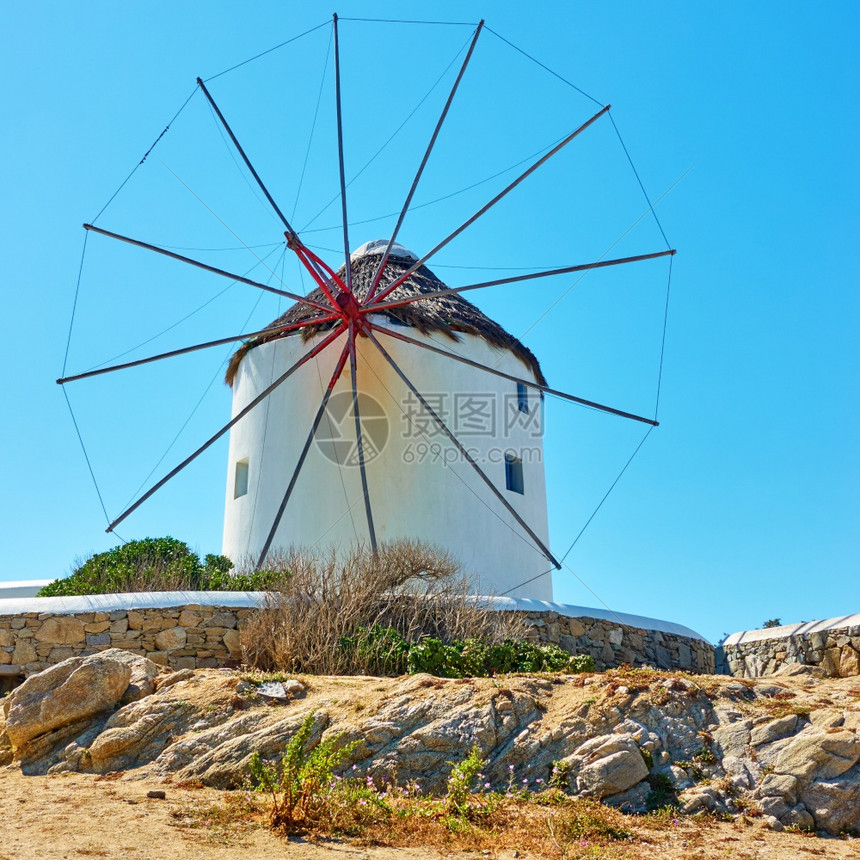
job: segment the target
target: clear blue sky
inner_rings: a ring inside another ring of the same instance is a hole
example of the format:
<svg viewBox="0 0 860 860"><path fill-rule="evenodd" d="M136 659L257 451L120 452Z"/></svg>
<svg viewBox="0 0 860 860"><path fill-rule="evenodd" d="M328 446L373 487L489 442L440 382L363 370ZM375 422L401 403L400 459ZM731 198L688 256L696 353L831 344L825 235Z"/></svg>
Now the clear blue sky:
<svg viewBox="0 0 860 860"><path fill-rule="evenodd" d="M658 427L567 559L580 581L565 571L554 578L559 601L613 608L683 622L713 639L778 615L785 623L858 611L858 221L860 194L856 4L424 3L342 2L341 17L409 17L486 22L612 110L672 245L676 248ZM195 83L329 18L333 8L309 3L95 3L16 3L5 8L2 35L2 212L4 405L1 581L66 574L75 557L112 546L60 389L52 382L61 371L85 221L92 219L188 95ZM497 276L491 268L568 265L609 256L664 248L642 198L609 124L603 120L436 259L435 271L451 284ZM551 385L634 411L653 411L667 272L663 262L589 276L568 293L572 278L471 296L539 354ZM455 60L411 120L350 189L350 217L356 222L397 211L470 34L469 27L415 28L342 22L347 173L354 176ZM253 245L265 256L282 233L246 183L198 94L98 224L156 242L200 249ZM218 351L69 388L109 513L115 516L145 479L204 392L208 392L157 472L165 471L229 416L229 393L219 378L226 351ZM330 34L324 29L210 84L276 195L302 229L337 191L330 66L325 80L313 146L299 187ZM485 32L415 201L430 201L508 167L564 135L598 108ZM229 284L91 236L68 369L86 369L135 346L193 311ZM641 428L552 401L546 443L552 545L557 553L567 549L642 437ZM220 549L226 447L218 446L118 529L125 539L171 533L206 553ZM133 353L134 357L262 325L278 314L278 301L235 286L185 322ZM510 173L414 214L401 232L403 244L425 251L516 174ZM188 253L243 272L257 263L247 250ZM391 218L352 227L352 245L387 234ZM304 234L310 244L337 249L337 229ZM340 224L335 204L310 224L312 230ZM303 286L290 262L282 276L297 291Z"/></svg>

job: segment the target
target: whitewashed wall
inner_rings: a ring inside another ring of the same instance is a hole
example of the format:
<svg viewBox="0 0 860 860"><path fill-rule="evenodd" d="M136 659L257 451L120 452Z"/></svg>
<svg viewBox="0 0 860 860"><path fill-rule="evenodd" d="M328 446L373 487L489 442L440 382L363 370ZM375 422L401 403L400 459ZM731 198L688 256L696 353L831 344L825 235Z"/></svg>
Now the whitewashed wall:
<svg viewBox="0 0 860 860"><path fill-rule="evenodd" d="M428 420L422 422L434 431L429 440L446 453L419 461L420 448L429 442L419 434L410 434L401 410L407 389L369 341L359 341L358 386L382 405L389 422L389 439L381 455L367 465L377 539L419 538L450 550L476 579L475 592L552 600L551 565L460 455L446 466L441 457L454 455L454 449ZM227 472L223 552L236 561L260 552L344 342L344 336L290 378L232 429ZM516 401L516 384L379 334L380 341L422 394L480 393L496 399L499 423L494 435L458 435L499 490L542 540L548 545L546 494L540 423L540 394L529 390L529 409L538 411L538 429L517 425L504 434L503 404ZM274 546L340 547L368 537L358 468L339 468L313 445L275 538ZM241 362L234 384L233 415L312 346L294 335L253 349ZM462 335L458 344L438 334L428 339L436 345L517 376L531 378L531 371L509 351L495 349L478 337ZM523 453L524 496L505 490L504 451ZM248 458L248 494L234 499L235 463ZM334 393L352 390L348 365ZM389 326L419 340L425 337L414 329ZM517 585L537 576L526 586Z"/></svg>

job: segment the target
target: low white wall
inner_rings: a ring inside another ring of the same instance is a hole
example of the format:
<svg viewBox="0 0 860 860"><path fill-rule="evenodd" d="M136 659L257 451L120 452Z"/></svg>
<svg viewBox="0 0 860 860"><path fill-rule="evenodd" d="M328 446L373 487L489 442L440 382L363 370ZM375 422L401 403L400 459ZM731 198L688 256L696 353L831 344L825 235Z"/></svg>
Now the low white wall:
<svg viewBox="0 0 860 860"><path fill-rule="evenodd" d="M35 597L40 589L54 581L50 579L43 580L24 580L0 582L0 600L6 599L17 598Z"/></svg>

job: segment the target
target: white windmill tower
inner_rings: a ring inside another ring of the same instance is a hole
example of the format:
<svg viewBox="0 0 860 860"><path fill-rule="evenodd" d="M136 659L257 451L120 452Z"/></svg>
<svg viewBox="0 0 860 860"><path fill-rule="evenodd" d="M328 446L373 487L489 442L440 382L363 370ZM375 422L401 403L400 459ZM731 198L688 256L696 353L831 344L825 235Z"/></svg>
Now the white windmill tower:
<svg viewBox="0 0 860 860"><path fill-rule="evenodd" d="M391 292L384 304L392 307L361 315L355 345L357 364L338 372L338 348L315 354L231 430L222 552L234 559L246 556L262 559L270 547L294 545L340 548L357 540L422 539L450 551L462 564L482 593L553 599L542 444L542 392L528 387L546 384L537 361L526 347L422 266ZM291 366L312 353L343 324L340 318L315 325L314 320L331 314L297 303L270 326L287 331L249 341L235 354L227 375L233 390L233 415L239 414ZM364 303L388 243L369 242L350 256L352 290L358 303ZM392 246L381 283L393 283L419 259L402 246ZM362 446L358 452L350 377L356 371ZM319 421L314 416L332 378L331 396ZM323 303L326 294L319 288L305 298ZM310 426L317 427L313 442L303 454ZM384 348L392 363L376 348L372 337Z"/></svg>

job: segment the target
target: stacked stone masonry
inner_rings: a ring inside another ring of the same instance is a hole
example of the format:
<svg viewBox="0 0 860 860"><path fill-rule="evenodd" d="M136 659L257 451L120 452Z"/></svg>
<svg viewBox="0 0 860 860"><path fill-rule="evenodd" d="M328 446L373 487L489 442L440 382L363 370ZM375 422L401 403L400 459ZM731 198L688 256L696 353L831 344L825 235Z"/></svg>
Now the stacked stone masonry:
<svg viewBox="0 0 860 860"><path fill-rule="evenodd" d="M860 625L797 634L755 639L749 641L723 645L717 649L717 670L721 673L741 677L754 678L772 675L784 667L792 665L801 665L818 667L826 677L846 677L860 675Z"/></svg>
<svg viewBox="0 0 860 860"><path fill-rule="evenodd" d="M254 609L204 606L192 604L181 607L67 614L35 613L0 616L0 674L28 676L70 657L91 654L111 648L120 648L148 658L154 662L174 669L215 667L238 664L241 659L240 628L243 621Z"/></svg>
<svg viewBox="0 0 860 860"><path fill-rule="evenodd" d="M28 676L73 656L86 655L112 648L127 650L174 669L236 666L242 661L240 633L244 620L257 609L190 604L178 607L58 614L33 612L0 616L0 676ZM589 617L570 618L554 612L524 612L534 640L555 643L571 653L592 655L599 670L626 664L709 673L714 671L714 648L706 641L671 633L642 629Z"/></svg>
<svg viewBox="0 0 860 860"><path fill-rule="evenodd" d="M573 654L591 654L599 671L624 665L645 665L661 669L681 670L709 674L714 672L714 647L707 641L672 633L634 627L603 619L584 617L567 617L554 612L525 612L525 621L530 626L532 635L537 641L554 643Z"/></svg>

